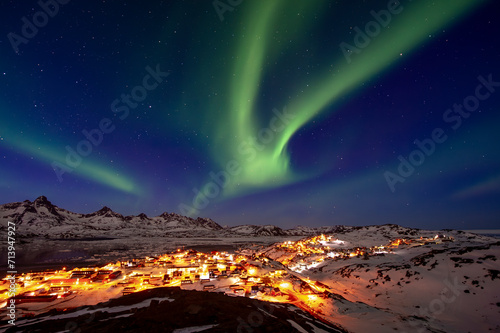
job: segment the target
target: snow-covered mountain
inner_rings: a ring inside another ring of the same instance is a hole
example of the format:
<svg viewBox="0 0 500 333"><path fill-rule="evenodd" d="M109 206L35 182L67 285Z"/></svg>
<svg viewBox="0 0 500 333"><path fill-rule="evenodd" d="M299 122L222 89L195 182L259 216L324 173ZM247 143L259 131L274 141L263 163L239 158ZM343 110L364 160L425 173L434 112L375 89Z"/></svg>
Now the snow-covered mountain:
<svg viewBox="0 0 500 333"><path fill-rule="evenodd" d="M271 225L260 226L256 225L247 225L232 227L222 227L214 221L208 218L192 218L166 212L156 217L149 217L145 214L140 214L136 216L124 216L106 207L89 214L79 214L54 206L45 196L41 196L32 202L28 200L0 205L0 229L5 229L8 221L16 223L16 236L22 237L71 238L102 237L126 237L137 236L148 237L152 236L157 237L165 236L172 237L235 237L244 236L248 237L269 236L306 236L324 232L334 232L339 227L323 227L319 228L299 227L287 230Z"/></svg>

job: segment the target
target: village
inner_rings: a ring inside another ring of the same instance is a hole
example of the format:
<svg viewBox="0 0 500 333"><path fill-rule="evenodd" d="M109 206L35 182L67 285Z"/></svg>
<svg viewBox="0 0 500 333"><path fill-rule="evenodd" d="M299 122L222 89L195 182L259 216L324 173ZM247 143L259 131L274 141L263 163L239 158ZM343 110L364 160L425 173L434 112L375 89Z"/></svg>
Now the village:
<svg viewBox="0 0 500 333"><path fill-rule="evenodd" d="M249 297L271 302L292 303L320 317L322 301L334 296L329 287L318 281L313 281L300 273L316 266L327 260L347 260L351 258L369 259L370 257L390 254L395 249L401 246L409 247L453 241L451 237L437 235L433 238L405 239L397 239L386 245L368 248L346 248L344 243L331 235L320 235L297 241L288 241L274 245L271 252L253 251L244 250L234 253L213 251L209 253L179 249L173 252L158 256L119 261L98 267L85 267L24 273L16 276L16 296L9 298L8 287L10 280L6 277L0 281L0 301L2 309L14 299L19 317L28 317L54 309L69 309L84 305L93 305L114 298L152 288L163 287L177 287L182 289L224 293L229 296Z"/></svg>
<svg viewBox="0 0 500 333"><path fill-rule="evenodd" d="M260 254L278 261L284 265L291 271L299 273L310 269L316 267L326 260L347 260L351 258L361 258L367 260L371 257L376 256L383 256L391 253L400 246L404 246L408 248L454 241L453 237L449 237L439 234L432 237L406 238L399 238L392 241L385 245L366 247L351 247L344 241L338 239L331 235L325 235L323 234L302 240L279 243L259 253Z"/></svg>

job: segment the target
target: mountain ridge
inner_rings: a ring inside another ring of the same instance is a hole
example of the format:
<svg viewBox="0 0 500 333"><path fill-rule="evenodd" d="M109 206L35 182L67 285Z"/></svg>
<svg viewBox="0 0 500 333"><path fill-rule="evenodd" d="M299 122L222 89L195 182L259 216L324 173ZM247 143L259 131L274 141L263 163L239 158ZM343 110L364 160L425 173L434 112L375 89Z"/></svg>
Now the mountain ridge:
<svg viewBox="0 0 500 333"><path fill-rule="evenodd" d="M125 216L105 206L94 212L86 214L72 212L54 205L44 196L40 196L33 201L28 200L0 205L0 218L1 224L0 229L5 229L8 221L15 223L16 227L16 236L21 237L72 238L93 237L118 237L141 236L149 237L153 236L160 237L164 236L173 237L205 237L226 236L230 237L247 236L306 236L326 232L334 232L342 226L329 226L314 228L310 227L298 226L291 229L285 229L272 225L242 225L229 227L220 225L212 219L199 217L193 218L184 216L174 213L164 212L158 216L150 217L143 213Z"/></svg>

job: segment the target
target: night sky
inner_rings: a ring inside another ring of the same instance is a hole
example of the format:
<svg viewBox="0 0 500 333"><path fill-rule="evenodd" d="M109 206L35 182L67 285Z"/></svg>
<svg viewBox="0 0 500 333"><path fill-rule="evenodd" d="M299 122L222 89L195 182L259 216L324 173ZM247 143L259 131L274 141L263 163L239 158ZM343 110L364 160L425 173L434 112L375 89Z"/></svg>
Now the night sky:
<svg viewBox="0 0 500 333"><path fill-rule="evenodd" d="M153 217L165 211L211 218L222 225L273 224L287 228L297 225L362 225L394 223L412 227L474 229L497 227L500 219L500 37L500 5L494 1L465 0L371 1L212 0L170 1L58 1L49 1L43 13L44 1L1 1L0 116L0 203L33 200L42 194L59 207L87 214L106 206L124 215L144 213Z"/></svg>

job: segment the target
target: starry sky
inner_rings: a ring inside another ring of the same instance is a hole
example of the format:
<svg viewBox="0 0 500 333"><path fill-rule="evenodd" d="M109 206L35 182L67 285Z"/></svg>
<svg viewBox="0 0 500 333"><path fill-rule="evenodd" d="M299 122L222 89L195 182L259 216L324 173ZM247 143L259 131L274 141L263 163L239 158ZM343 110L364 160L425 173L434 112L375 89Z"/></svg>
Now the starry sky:
<svg viewBox="0 0 500 333"><path fill-rule="evenodd" d="M196 217L210 217L222 225L273 224L286 228L297 226L396 224L422 228L495 229L500 223L500 79L499 4L492 0L310 1L289 0L69 1L2 1L0 13L2 30L0 64L0 203L31 200L43 194L59 207L86 214L107 206L124 215L144 213L154 217L165 211Z"/></svg>

